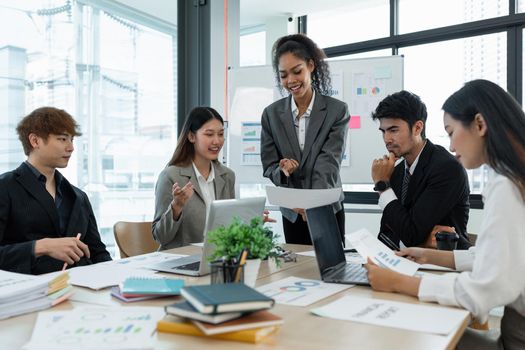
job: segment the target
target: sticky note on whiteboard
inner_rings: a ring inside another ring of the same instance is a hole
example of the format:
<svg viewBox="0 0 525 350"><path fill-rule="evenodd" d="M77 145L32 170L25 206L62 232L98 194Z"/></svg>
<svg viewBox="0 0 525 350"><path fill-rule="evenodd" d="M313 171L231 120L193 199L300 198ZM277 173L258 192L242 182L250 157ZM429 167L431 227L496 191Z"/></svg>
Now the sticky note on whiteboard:
<svg viewBox="0 0 525 350"><path fill-rule="evenodd" d="M390 79L392 75L392 72L390 67L378 67L374 68L374 78L377 79Z"/></svg>
<svg viewBox="0 0 525 350"><path fill-rule="evenodd" d="M361 127L361 117L359 116L351 116L349 123L349 129L360 129Z"/></svg>

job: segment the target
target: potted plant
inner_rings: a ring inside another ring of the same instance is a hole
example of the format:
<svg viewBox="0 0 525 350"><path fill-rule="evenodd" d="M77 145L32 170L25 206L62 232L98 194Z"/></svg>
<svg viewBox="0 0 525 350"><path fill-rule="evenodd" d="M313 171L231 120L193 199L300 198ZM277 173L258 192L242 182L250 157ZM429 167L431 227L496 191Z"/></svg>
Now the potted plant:
<svg viewBox="0 0 525 350"><path fill-rule="evenodd" d="M264 226L262 219L258 217L253 218L248 224L235 217L229 226L221 226L216 229L209 232L207 237L208 241L214 245L215 249L212 255L212 260L221 259L225 259L232 261L239 258L240 253L246 248L248 249L248 260L244 270L244 274L245 284L254 286L257 276L259 267L261 260L268 259L273 259L276 265L280 267L277 238L270 228Z"/></svg>

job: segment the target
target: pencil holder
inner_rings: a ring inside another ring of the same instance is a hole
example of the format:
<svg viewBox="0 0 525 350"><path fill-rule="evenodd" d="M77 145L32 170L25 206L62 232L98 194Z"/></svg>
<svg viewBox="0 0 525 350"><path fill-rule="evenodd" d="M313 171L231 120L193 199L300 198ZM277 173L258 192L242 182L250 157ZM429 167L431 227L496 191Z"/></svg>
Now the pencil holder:
<svg viewBox="0 0 525 350"><path fill-rule="evenodd" d="M211 284L232 283L244 283L244 265L232 264L228 264L221 262L210 262L211 278Z"/></svg>

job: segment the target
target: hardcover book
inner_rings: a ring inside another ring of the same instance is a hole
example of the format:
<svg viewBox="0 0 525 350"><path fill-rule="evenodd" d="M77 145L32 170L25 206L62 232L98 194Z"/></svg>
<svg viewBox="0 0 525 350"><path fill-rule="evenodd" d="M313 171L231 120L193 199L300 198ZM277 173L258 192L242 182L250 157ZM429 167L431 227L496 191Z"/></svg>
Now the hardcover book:
<svg viewBox="0 0 525 350"><path fill-rule="evenodd" d="M216 324L238 318L242 316L242 312L237 312L217 314L205 314L201 313L196 309L187 301L184 301L165 306L166 313L194 320L197 320L213 324Z"/></svg>
<svg viewBox="0 0 525 350"><path fill-rule="evenodd" d="M228 283L224 284L198 285L186 287L182 289L181 293L199 312L207 314L213 314L231 312L243 312L254 311L271 308L274 304L274 300L268 297L254 289L242 283Z"/></svg>

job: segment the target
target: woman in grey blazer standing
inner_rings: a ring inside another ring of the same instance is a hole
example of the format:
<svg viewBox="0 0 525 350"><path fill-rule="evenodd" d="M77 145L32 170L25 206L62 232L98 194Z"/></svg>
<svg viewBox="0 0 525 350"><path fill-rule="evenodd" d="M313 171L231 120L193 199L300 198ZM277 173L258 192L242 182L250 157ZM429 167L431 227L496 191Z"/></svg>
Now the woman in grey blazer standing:
<svg viewBox="0 0 525 350"><path fill-rule="evenodd" d="M174 153L166 168L160 173L155 190L155 212L152 227L152 234L156 241L160 243L160 250L168 249L203 241L203 233L207 211L212 200L231 199L235 197L235 175L233 171L220 163L217 159L224 143L224 121L217 111L209 107L198 107L190 111L178 140Z"/></svg>
<svg viewBox="0 0 525 350"><path fill-rule="evenodd" d="M265 108L262 116L261 153L264 175L277 186L310 189L341 188L340 170L349 118L347 105L342 101L329 97L331 88L328 65L325 61L326 56L311 39L301 34L283 36L273 45L272 60L278 86L289 93L289 96L277 101ZM298 208L292 210L281 208L286 243L312 244L305 218L304 209ZM344 224L343 193L339 201L333 205L341 236L344 243Z"/></svg>

